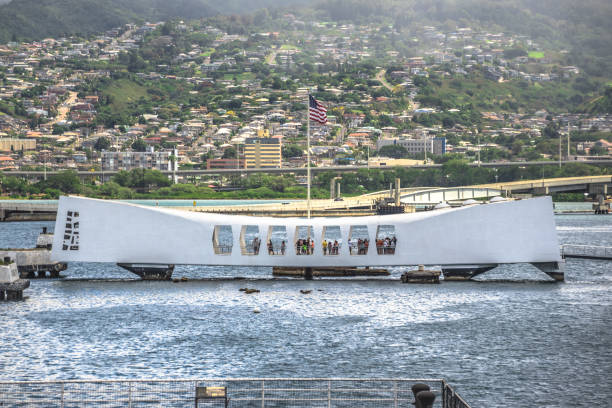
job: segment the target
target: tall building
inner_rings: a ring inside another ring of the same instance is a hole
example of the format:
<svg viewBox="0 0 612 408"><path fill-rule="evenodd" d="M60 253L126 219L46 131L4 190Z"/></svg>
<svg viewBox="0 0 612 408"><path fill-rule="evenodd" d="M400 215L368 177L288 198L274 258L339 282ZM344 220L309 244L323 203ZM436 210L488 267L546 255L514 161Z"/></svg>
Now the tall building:
<svg viewBox="0 0 612 408"><path fill-rule="evenodd" d="M271 138L248 138L245 143L244 150L244 155L246 163L246 168L280 168L282 159L281 150L281 140L278 138Z"/></svg>
<svg viewBox="0 0 612 408"><path fill-rule="evenodd" d="M102 157L101 164L104 171L130 170L136 168L153 169L163 171L174 171L178 170L178 153L176 149L169 151L153 151L152 148L145 152L136 152L132 151L122 152L102 151Z"/></svg>

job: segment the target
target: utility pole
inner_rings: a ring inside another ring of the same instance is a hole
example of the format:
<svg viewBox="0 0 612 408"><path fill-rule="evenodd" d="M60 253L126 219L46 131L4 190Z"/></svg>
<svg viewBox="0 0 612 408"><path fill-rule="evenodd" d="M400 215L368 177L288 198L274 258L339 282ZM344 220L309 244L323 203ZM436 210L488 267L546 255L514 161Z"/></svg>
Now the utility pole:
<svg viewBox="0 0 612 408"><path fill-rule="evenodd" d="M570 160L570 123L568 119L567 132L567 160Z"/></svg>
<svg viewBox="0 0 612 408"><path fill-rule="evenodd" d="M477 152L478 158L478 166L480 169L481 164L480 145L480 137L477 129L476 128L477 140L477 146L478 148Z"/></svg>
<svg viewBox="0 0 612 408"><path fill-rule="evenodd" d="M559 133L559 168L561 168L562 164L562 136L560 131Z"/></svg>

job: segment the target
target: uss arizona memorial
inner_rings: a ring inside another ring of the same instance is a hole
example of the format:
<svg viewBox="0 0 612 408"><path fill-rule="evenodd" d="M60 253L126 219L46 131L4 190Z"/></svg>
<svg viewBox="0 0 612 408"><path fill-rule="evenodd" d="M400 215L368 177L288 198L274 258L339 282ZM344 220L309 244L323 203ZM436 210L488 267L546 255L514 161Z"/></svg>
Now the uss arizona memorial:
<svg viewBox="0 0 612 408"><path fill-rule="evenodd" d="M476 203L455 208L448 207L424 212L377 216L326 218L280 218L198 213L71 196L60 197L51 259L56 261L111 262L142 275L150 271L171 270L177 264L250 266L317 267L439 265L446 271L452 270L470 272L488 270L500 264L515 263L531 263L554 278L563 280L562 264L550 196L523 200L501 200L484 204Z"/></svg>

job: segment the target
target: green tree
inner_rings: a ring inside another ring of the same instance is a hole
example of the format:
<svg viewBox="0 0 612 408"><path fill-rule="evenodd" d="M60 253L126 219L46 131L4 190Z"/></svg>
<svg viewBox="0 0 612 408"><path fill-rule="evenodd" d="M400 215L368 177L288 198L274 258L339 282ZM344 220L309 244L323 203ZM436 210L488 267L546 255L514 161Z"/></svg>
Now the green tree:
<svg viewBox="0 0 612 408"><path fill-rule="evenodd" d="M402 158L408 156L408 151L403 146L395 145L387 145L380 148L377 153L378 156L388 157L395 158Z"/></svg>
<svg viewBox="0 0 612 408"><path fill-rule="evenodd" d="M48 189L55 189L65 194L77 194L81 192L81 184L80 179L76 171L72 170L66 170L49 176L46 180L41 181L37 184L41 191Z"/></svg>
<svg viewBox="0 0 612 408"><path fill-rule="evenodd" d="M106 137L102 136L97 139L94 145L94 149L98 151L107 150L110 148L111 144L110 140Z"/></svg>
<svg viewBox="0 0 612 408"><path fill-rule="evenodd" d="M146 151L148 146L144 140L140 138L138 138L132 143L131 148L135 151L140 152L144 152Z"/></svg>
<svg viewBox="0 0 612 408"><path fill-rule="evenodd" d="M285 159L296 157L300 157L303 156L303 149L296 145L286 145L282 147L282 157Z"/></svg>
<svg viewBox="0 0 612 408"><path fill-rule="evenodd" d="M237 157L236 149L233 147L229 147L224 150L222 158L225 159L232 159Z"/></svg>

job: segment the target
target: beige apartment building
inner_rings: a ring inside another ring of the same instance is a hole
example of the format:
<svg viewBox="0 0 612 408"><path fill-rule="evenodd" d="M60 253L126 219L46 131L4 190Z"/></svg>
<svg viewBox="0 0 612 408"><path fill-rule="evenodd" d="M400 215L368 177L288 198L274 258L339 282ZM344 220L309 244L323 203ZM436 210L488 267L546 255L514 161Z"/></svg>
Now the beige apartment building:
<svg viewBox="0 0 612 408"><path fill-rule="evenodd" d="M248 138L245 143L244 150L244 156L246 164L246 168L280 168L282 159L281 149L282 147L280 138Z"/></svg>
<svg viewBox="0 0 612 408"><path fill-rule="evenodd" d="M17 152L23 150L23 151L36 150L36 139L24 139L4 138L0 138L0 152Z"/></svg>

